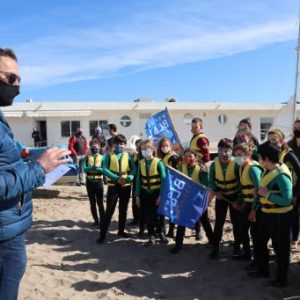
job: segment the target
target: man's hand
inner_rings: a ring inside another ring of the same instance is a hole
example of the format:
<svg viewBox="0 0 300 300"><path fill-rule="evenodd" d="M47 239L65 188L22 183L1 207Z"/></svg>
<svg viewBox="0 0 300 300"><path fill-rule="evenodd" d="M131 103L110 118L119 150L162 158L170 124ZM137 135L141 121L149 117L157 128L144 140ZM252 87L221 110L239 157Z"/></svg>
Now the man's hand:
<svg viewBox="0 0 300 300"><path fill-rule="evenodd" d="M40 157L40 158L36 160L40 163L46 174L47 173L48 173L58 166L65 163L72 162L72 158L63 158L66 156L70 154L71 153L69 150L65 149L58 148L54 147L56 148L51 148L45 151Z"/></svg>

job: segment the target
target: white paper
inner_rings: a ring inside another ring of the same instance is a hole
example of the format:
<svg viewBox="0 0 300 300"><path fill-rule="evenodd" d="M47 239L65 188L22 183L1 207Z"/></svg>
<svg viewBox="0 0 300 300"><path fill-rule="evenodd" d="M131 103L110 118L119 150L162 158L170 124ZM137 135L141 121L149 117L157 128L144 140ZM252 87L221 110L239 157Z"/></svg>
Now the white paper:
<svg viewBox="0 0 300 300"><path fill-rule="evenodd" d="M46 187L51 185L54 183L70 170L70 169L71 168L66 165L62 164L57 167L50 172L48 173L46 173L46 178L45 182L43 186Z"/></svg>

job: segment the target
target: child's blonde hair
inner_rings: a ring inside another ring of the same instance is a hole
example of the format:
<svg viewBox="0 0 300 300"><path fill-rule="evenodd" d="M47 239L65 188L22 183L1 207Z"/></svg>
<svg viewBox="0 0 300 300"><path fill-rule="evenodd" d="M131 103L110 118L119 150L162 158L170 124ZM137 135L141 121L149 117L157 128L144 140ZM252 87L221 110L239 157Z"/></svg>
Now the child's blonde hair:
<svg viewBox="0 0 300 300"><path fill-rule="evenodd" d="M149 139L148 139L141 141L140 146L140 147L145 146L150 149L154 151L155 149L153 141Z"/></svg>

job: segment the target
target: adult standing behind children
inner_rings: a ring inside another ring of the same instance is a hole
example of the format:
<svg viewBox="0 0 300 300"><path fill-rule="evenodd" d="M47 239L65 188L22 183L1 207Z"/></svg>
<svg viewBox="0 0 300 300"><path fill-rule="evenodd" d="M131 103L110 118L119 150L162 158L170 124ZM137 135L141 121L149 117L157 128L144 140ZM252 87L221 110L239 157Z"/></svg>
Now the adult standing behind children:
<svg viewBox="0 0 300 300"><path fill-rule="evenodd" d="M252 135L252 142L256 148L257 146L258 148L259 143L257 139L252 133L252 125L249 118L241 119L238 125L238 128L237 133L234 138L233 140L233 144L234 146L239 143L244 143L245 141L239 139L239 132L243 131L246 132L250 132Z"/></svg>
<svg viewBox="0 0 300 300"><path fill-rule="evenodd" d="M71 157L73 158L73 162L77 165L79 169L79 173L78 177L79 181L79 185L84 183L83 182L83 177L82 162L85 156L87 155L88 151L87 140L85 136L83 134L83 130L82 128L78 128L76 134L72 136L69 140L69 145L68 147L71 152Z"/></svg>
<svg viewBox="0 0 300 300"><path fill-rule="evenodd" d="M97 139L99 143L100 147L100 154L104 154L104 152L106 145L107 142L106 141L105 135L104 135L103 131L99 125L95 130L94 135L93 133L92 139Z"/></svg>
<svg viewBox="0 0 300 300"><path fill-rule="evenodd" d="M32 190L36 187L43 184L45 180L45 173L49 172L59 165L70 161L62 158L70 153L69 151L64 149L52 148L44 152L42 156L35 162L24 162L21 158L19 152L16 147L13 134L2 112L0 110L0 216L0 300L14 300L18 298L18 294L19 284L22 278L26 268L26 263L25 232L31 227L32 219ZM20 80L19 71L16 54L10 49L4 49L0 48L0 107L8 106L12 105L14 99L19 93Z"/></svg>
<svg viewBox="0 0 300 300"><path fill-rule="evenodd" d="M189 148L195 151L196 151L197 154L199 158L199 160L198 160L200 164L204 164L210 161L209 145L209 141L208 137L203 134L203 122L201 118L195 118L193 119L192 120L191 127L191 131L193 135L193 136L190 142Z"/></svg>
<svg viewBox="0 0 300 300"><path fill-rule="evenodd" d="M108 124L108 130L111 137L107 139L107 152L113 151L113 145L115 144L114 139L116 137L117 133L117 126L114 124Z"/></svg>
<svg viewBox="0 0 300 300"><path fill-rule="evenodd" d="M107 232L118 201L119 199L118 236L125 238L129 236L125 231L128 203L130 198L132 182L136 173L136 169L135 164L131 156L126 152L124 150L127 141L124 135L119 134L114 137L114 144L113 146L114 152L108 153L104 156L103 165L103 173L108 178L107 182L108 186L107 195L107 205L105 215L105 221L101 227L100 231L100 236L96 243L102 244L105 241Z"/></svg>

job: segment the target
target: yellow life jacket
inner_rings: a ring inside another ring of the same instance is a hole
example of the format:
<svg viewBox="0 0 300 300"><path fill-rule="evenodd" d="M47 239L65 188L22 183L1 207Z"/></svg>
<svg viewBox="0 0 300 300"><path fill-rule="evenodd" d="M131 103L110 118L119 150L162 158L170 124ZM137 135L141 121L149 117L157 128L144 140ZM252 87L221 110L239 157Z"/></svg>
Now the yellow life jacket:
<svg viewBox="0 0 300 300"><path fill-rule="evenodd" d="M228 195L233 194L238 192L239 186L238 178L235 173L235 169L236 163L234 159L232 157L230 160L227 167L225 177L224 175L220 159L217 156L214 161L215 165L215 183L218 190L219 191L225 195Z"/></svg>
<svg viewBox="0 0 300 300"><path fill-rule="evenodd" d="M203 158L202 149L199 148L197 144L197 143L199 139L204 137L205 138L208 140L207 136L202 133L200 133L198 134L193 136L190 142L189 148L193 150L198 154L199 160L202 160Z"/></svg>
<svg viewBox="0 0 300 300"><path fill-rule="evenodd" d="M240 174L241 194L241 198L242 196L244 202L248 203L252 203L254 199L255 195L255 189L249 173L251 168L254 166L254 167L258 167L261 169L260 165L255 161L251 161L251 162L244 166L241 166L240 169Z"/></svg>
<svg viewBox="0 0 300 300"><path fill-rule="evenodd" d="M103 159L102 155L99 154L95 156L90 154L89 154L87 158L87 165L90 166L101 167L102 163L102 159ZM86 175L87 179L92 180L98 180L102 179L102 174L99 174L96 170L92 170L86 173L88 174Z"/></svg>
<svg viewBox="0 0 300 300"><path fill-rule="evenodd" d="M123 152L119 162L116 154L112 153L108 155L110 155L110 161L109 170L118 175L122 177L126 178L128 173L130 172L129 155L127 152ZM107 178L107 179L108 186L112 186L115 185L115 182L109 178ZM129 184L131 183L127 183L122 187L127 186L131 185Z"/></svg>
<svg viewBox="0 0 300 300"><path fill-rule="evenodd" d="M187 164L183 163L185 164L182 164L182 173L186 175L191 178L195 182L200 183L199 176L201 169L199 165L197 164L194 168L191 176L189 176L189 174Z"/></svg>
<svg viewBox="0 0 300 300"><path fill-rule="evenodd" d="M263 174L260 182L260 186L263 187L267 187L270 183L273 180L280 174L284 174L290 178L291 178L291 175L286 165L282 163L282 165L274 169L266 174L266 170ZM277 204L275 204L266 198L264 197L260 197L260 202L262 206L262 211L266 213L285 213L293 209L293 206L290 204L286 206L282 206ZM277 193L277 194L281 191L270 191L273 193Z"/></svg>
<svg viewBox="0 0 300 300"><path fill-rule="evenodd" d="M158 171L158 162L160 161L158 158L154 157L151 162L150 165L149 170L146 169L146 161L147 160L143 159L140 161L141 179L141 184L142 188L147 189L155 190L160 189L161 185L161 179L160 175Z"/></svg>
<svg viewBox="0 0 300 300"><path fill-rule="evenodd" d="M295 172L293 167L291 163L289 161L285 163L289 170L292 176L292 180L293 186L295 186L297 182L298 178L296 172ZM284 149L280 154L279 159L279 163L282 164L284 163L284 159L287 153L294 150L290 149L289 147L288 149Z"/></svg>
<svg viewBox="0 0 300 300"><path fill-rule="evenodd" d="M165 165L170 165L169 160L173 155L174 154L170 151L169 153L165 154L165 155L162 160ZM173 167L172 164L171 166Z"/></svg>

